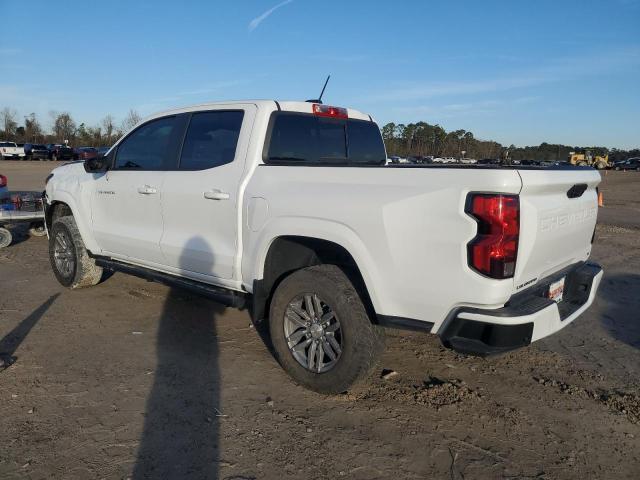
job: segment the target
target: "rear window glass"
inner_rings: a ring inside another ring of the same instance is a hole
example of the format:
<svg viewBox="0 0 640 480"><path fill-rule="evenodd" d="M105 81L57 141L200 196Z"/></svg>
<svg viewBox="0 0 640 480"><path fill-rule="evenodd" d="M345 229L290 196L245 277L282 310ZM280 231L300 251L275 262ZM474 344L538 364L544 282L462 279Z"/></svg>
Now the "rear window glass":
<svg viewBox="0 0 640 480"><path fill-rule="evenodd" d="M185 170L203 170L230 163L234 160L235 154L244 113L243 111L213 111L196 113L192 115L184 142L179 167Z"/></svg>
<svg viewBox="0 0 640 480"><path fill-rule="evenodd" d="M280 163L349 164L384 164L386 157L380 131L374 122L351 119L334 119L307 114L283 112L274 114L268 146L264 159L265 163L275 164Z"/></svg>
<svg viewBox="0 0 640 480"><path fill-rule="evenodd" d="M16 147L16 144L12 142L0 142L0 147Z"/></svg>

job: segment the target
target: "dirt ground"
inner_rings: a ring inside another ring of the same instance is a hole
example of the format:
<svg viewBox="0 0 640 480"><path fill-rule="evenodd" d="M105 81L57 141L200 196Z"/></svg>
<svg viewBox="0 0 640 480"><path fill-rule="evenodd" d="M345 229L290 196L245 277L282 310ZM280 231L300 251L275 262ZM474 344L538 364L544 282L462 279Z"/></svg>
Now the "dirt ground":
<svg viewBox="0 0 640 480"><path fill-rule="evenodd" d="M48 262L46 238L19 237L18 243L0 252L0 350L17 356L17 363L0 373L0 479L72 478L289 479L305 478L398 479L446 478L451 479L531 478L552 479L638 479L640 468L640 173L608 172L601 187L605 197L592 258L605 266L605 277L597 301L587 313L555 336L513 353L486 359L462 356L442 348L434 336L388 330L388 348L372 378L348 394L330 397L319 396L293 384L274 360L245 312L224 308L208 300L118 273L95 288L72 292L64 289L53 278ZM0 167L14 189L40 189L51 163L1 162ZM398 373L387 379L380 378L384 368Z"/></svg>

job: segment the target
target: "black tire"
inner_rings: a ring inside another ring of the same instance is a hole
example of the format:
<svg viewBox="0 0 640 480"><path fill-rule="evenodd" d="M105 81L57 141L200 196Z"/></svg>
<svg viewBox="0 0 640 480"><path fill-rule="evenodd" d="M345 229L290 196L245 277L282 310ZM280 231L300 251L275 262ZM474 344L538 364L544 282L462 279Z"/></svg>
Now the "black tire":
<svg viewBox="0 0 640 480"><path fill-rule="evenodd" d="M89 257L73 216L64 216L57 219L53 222L49 242L49 253L51 266L56 277L60 284L71 289L75 289L92 286L98 284L102 277L103 269L95 264L94 260ZM64 263L63 253L70 260L69 264ZM65 252L64 246L69 246Z"/></svg>
<svg viewBox="0 0 640 480"><path fill-rule="evenodd" d="M276 289L271 302L269 320L270 335L276 358L285 371L298 383L314 391L324 394L337 394L347 391L353 384L367 376L377 362L384 348L384 330L371 322L360 296L347 276L335 265L321 265L306 268L296 271L284 279ZM289 347L285 333L285 315L291 301L305 294L315 294L325 302L339 320L340 330L341 352L332 368L322 373L313 372L304 367L294 356Z"/></svg>
<svg viewBox="0 0 640 480"><path fill-rule="evenodd" d="M46 236L46 230L43 222L33 222L30 224L29 233L30 235L36 237L41 237Z"/></svg>
<svg viewBox="0 0 640 480"><path fill-rule="evenodd" d="M12 235L10 231L8 229L0 227L0 249L7 247L11 244L12 240Z"/></svg>

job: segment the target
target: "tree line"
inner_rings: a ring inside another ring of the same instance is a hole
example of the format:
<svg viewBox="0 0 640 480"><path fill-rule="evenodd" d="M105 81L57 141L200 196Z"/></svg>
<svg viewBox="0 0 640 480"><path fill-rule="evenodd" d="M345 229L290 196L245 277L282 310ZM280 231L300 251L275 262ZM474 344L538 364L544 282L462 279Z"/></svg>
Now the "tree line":
<svg viewBox="0 0 640 480"><path fill-rule="evenodd" d="M20 123L17 111L6 106L0 112L0 139L20 143L35 143L39 144L54 143L63 143L66 139L70 145L81 146L110 146L126 132L140 121L141 117L136 110L131 109L122 122L118 124L112 115L108 114L95 125L88 125L83 122L78 124L73 118L69 112L63 112L49 111L50 128L46 129L35 113L30 113Z"/></svg>
<svg viewBox="0 0 640 480"><path fill-rule="evenodd" d="M594 146L585 147L543 143L538 146L517 147L514 145L506 146L494 141L475 138L472 132L461 129L448 132L439 125L432 125L423 121L415 123L403 124L388 123L381 128L382 135L389 155L396 155L404 157L415 156L454 157L460 159L463 155L467 158L483 159L488 158L496 159L507 158L514 160L563 161L567 160L570 152L582 152L589 150L595 155L609 155L610 162L640 155L640 149L625 150Z"/></svg>
<svg viewBox="0 0 640 480"><path fill-rule="evenodd" d="M513 160L533 160L562 161L568 158L569 152L590 150L595 156L609 154L610 161L614 161L640 155L640 149L625 150L619 149L610 150L604 147L583 147L543 143L538 146L517 147L513 145L505 146L495 141L475 138L472 132L461 129L447 132L443 127L421 121L416 123L402 124L389 123L380 128L389 155L407 156L462 157L477 159L492 158L509 158ZM77 124L69 112L49 111L51 128L45 129L35 113L25 116L23 122L19 123L17 111L5 106L0 112L0 140L14 141L20 143L61 143L68 140L71 145L102 146L110 146L127 131L142 119L136 110L131 109L121 123L117 124L114 117L108 113L97 125L90 126L84 123Z"/></svg>

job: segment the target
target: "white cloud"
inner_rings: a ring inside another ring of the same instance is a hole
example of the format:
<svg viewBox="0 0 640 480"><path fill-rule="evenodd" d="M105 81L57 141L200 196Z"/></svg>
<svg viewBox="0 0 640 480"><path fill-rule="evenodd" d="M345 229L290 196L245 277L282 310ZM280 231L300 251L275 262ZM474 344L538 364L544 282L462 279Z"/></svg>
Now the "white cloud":
<svg viewBox="0 0 640 480"><path fill-rule="evenodd" d="M256 29L261 23L278 9L288 4L293 2L293 0L284 0L284 1L276 5L265 12L251 21L248 26L248 29L250 32Z"/></svg>
<svg viewBox="0 0 640 480"><path fill-rule="evenodd" d="M443 119L462 118L466 118L470 116L485 116L494 115L519 106L533 103L539 101L542 97L529 96L503 100L484 100L475 102L461 103L455 103L440 105L421 105L392 108L393 111L410 118L427 115L439 121Z"/></svg>
<svg viewBox="0 0 640 480"><path fill-rule="evenodd" d="M206 85L202 87L189 90L178 93L179 96L186 96L207 94L216 92L245 83L238 80L231 80L227 81L221 81Z"/></svg>
<svg viewBox="0 0 640 480"><path fill-rule="evenodd" d="M482 94L520 89L556 82L575 79L623 70L640 64L640 48L633 47L625 49L600 52L592 55L567 58L557 58L540 67L506 73L498 77L485 79L466 81L455 80L450 82L444 81L424 83L406 83L381 93L371 95L364 101L412 101L452 96ZM592 68L595 64L599 68Z"/></svg>

